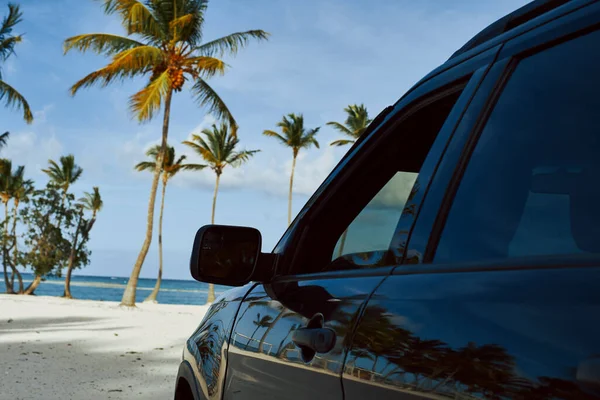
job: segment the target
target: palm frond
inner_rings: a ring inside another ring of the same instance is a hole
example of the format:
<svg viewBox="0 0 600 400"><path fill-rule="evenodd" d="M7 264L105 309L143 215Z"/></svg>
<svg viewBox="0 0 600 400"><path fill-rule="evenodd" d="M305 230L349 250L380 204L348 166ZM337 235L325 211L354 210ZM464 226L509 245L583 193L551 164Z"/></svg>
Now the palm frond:
<svg viewBox="0 0 600 400"><path fill-rule="evenodd" d="M173 167L174 166L177 166L182 164L185 159L187 159L187 156L185 155L181 155L176 161L171 163ZM173 159L175 158L174 149L175 148L171 147L173 150Z"/></svg>
<svg viewBox="0 0 600 400"><path fill-rule="evenodd" d="M202 157L206 162L213 164L217 163L218 159L215 154L212 153L210 147L199 135L193 135L192 141L187 141L181 142L185 145L189 147Z"/></svg>
<svg viewBox="0 0 600 400"><path fill-rule="evenodd" d="M189 66L198 74L205 78L209 78L217 74L223 75L225 71L226 65L222 60L212 57L201 56L197 57L191 57L186 60L185 65Z"/></svg>
<svg viewBox="0 0 600 400"><path fill-rule="evenodd" d="M282 120L276 124L281 130L281 134L271 130L266 130L262 133L268 136L275 137L283 144L293 149L295 156L300 148L308 148L312 146L319 148L319 144L316 139L316 135L319 131L320 127L309 130L305 129L303 115L291 113L283 116Z"/></svg>
<svg viewBox="0 0 600 400"><path fill-rule="evenodd" d="M179 167L183 170L193 171L197 171L205 169L207 166L208 165L200 164L183 164Z"/></svg>
<svg viewBox="0 0 600 400"><path fill-rule="evenodd" d="M148 149L145 154L150 157L151 157L155 160L157 160L159 153L160 153L161 145L155 145Z"/></svg>
<svg viewBox="0 0 600 400"><path fill-rule="evenodd" d="M238 167L243 163L249 160L249 158L253 156L255 154L261 151L262 150L246 150L235 153L228 160L228 164L229 164L233 167Z"/></svg>
<svg viewBox="0 0 600 400"><path fill-rule="evenodd" d="M181 30L186 28L189 24L193 22L193 21L196 16L192 13L188 13L172 20L169 22L169 26L171 30ZM179 38L175 37L174 39L176 40Z"/></svg>
<svg viewBox="0 0 600 400"><path fill-rule="evenodd" d="M82 204L85 209L89 210L94 212L94 214L99 211L103 208L103 201L100 194L98 187L93 187L93 193L85 192L84 197L79 200Z"/></svg>
<svg viewBox="0 0 600 400"><path fill-rule="evenodd" d="M7 143L10 136L10 134L8 131L1 134L0 135L0 148L3 148Z"/></svg>
<svg viewBox="0 0 600 400"><path fill-rule="evenodd" d="M160 108L162 100L170 89L170 78L167 70L165 70L142 90L132 96L130 100L130 109L137 117L140 122L147 121L151 119L156 111Z"/></svg>
<svg viewBox="0 0 600 400"><path fill-rule="evenodd" d="M308 132L306 136L306 141L305 139L306 144L305 147L310 147L311 144L315 146L318 150L320 148L319 144L315 137L319 130L320 130L320 126L309 131Z"/></svg>
<svg viewBox="0 0 600 400"><path fill-rule="evenodd" d="M207 82L201 78L198 78L192 88L192 92L200 106L208 108L209 113L214 114L217 119L228 121L230 126L237 126L237 124L229 109L221 98Z"/></svg>
<svg viewBox="0 0 600 400"><path fill-rule="evenodd" d="M132 48L144 46L145 44L130 38L117 35L98 33L92 33L90 34L83 34L67 38L63 44L63 49L65 54L74 49L81 52L85 52L90 49L96 53L110 56Z"/></svg>
<svg viewBox="0 0 600 400"><path fill-rule="evenodd" d="M10 55L14 54L14 48L17 43L21 41L21 35L12 36L11 34L15 26L21 21L22 13L18 5L12 4L8 4L9 12L3 19L0 28L0 60L6 61Z"/></svg>
<svg viewBox="0 0 600 400"><path fill-rule="evenodd" d="M222 173L223 168L228 165L236 168L260 150L241 151L236 153L235 149L239 143L239 139L233 135L231 128L225 123L221 123L219 127L214 123L211 128L202 129L203 138L199 135L192 135L192 141L187 141L183 143L188 145L208 162L213 170L218 174Z"/></svg>
<svg viewBox="0 0 600 400"><path fill-rule="evenodd" d="M287 139L278 133L274 131L270 130L264 130L263 133L265 136L274 137L281 141L284 144L288 144L288 139Z"/></svg>
<svg viewBox="0 0 600 400"><path fill-rule="evenodd" d="M167 34L147 4L141 1L135 0L103 0L105 13L110 14L118 13L121 17L122 23L128 34L138 34L148 40L155 44L165 40L167 36ZM152 5L154 1L150 1L148 5Z"/></svg>
<svg viewBox="0 0 600 400"><path fill-rule="evenodd" d="M120 81L140 75L144 74L154 65L160 64L162 60L162 52L158 49L152 46L140 46L121 52L114 56L113 61L105 67L91 73L74 84L70 89L71 95L75 95L80 89L89 87L98 84L103 88L115 80Z"/></svg>
<svg viewBox="0 0 600 400"><path fill-rule="evenodd" d="M52 182L65 189L80 178L83 172L83 169L75 163L74 155L70 154L66 156L61 156L58 163L53 160L48 160L49 166L47 169L42 169L43 172L47 174Z"/></svg>
<svg viewBox="0 0 600 400"><path fill-rule="evenodd" d="M136 164L134 168L138 171L154 171L156 167L156 162L154 162L145 161L137 164Z"/></svg>
<svg viewBox="0 0 600 400"><path fill-rule="evenodd" d="M330 143L331 146L344 146L350 144L352 144L356 141L354 140L340 139L342 140L337 140Z"/></svg>
<svg viewBox="0 0 600 400"><path fill-rule="evenodd" d="M54 160L48 160L49 166L50 167L46 169L42 169L42 172L46 173L52 181L60 181L64 179L61 168L58 165Z"/></svg>
<svg viewBox="0 0 600 400"><path fill-rule="evenodd" d="M115 55L111 64L116 68L122 68L128 70L148 71L151 67L159 65L165 61L163 51L154 46L147 46L144 45L125 50Z"/></svg>
<svg viewBox="0 0 600 400"><path fill-rule="evenodd" d="M6 61L10 55L14 54L14 48L16 44L22 41L22 36L13 36L2 38L4 37L0 36L0 58L2 61Z"/></svg>
<svg viewBox="0 0 600 400"><path fill-rule="evenodd" d="M4 17L0 26L0 36L9 35L12 31L12 30L17 24L21 22L22 18L22 13L19 6L14 4L8 3L9 13Z"/></svg>
<svg viewBox="0 0 600 400"><path fill-rule="evenodd" d="M33 120L33 115L29 105L25 98L15 89L0 79L0 100L5 102L6 106L22 110L24 119L27 123L31 123Z"/></svg>
<svg viewBox="0 0 600 400"><path fill-rule="evenodd" d="M331 122L327 122L327 124L325 125L331 126L335 129L342 133L350 136L354 136L352 131L345 126L338 122L332 121Z"/></svg>
<svg viewBox="0 0 600 400"><path fill-rule="evenodd" d="M176 33L180 40L188 44L189 46L194 47L202 41L202 30L205 19L205 14L208 4L208 0L192 0L186 1L182 4L182 13L177 15L194 15L187 24L179 29Z"/></svg>
<svg viewBox="0 0 600 400"><path fill-rule="evenodd" d="M209 42L205 43L197 48L197 51L201 54L208 56L212 56L216 55L223 56L227 54L232 55L236 55L239 50L247 45L251 39L263 40L267 40L270 34L262 30L250 30L250 31L234 33Z"/></svg>

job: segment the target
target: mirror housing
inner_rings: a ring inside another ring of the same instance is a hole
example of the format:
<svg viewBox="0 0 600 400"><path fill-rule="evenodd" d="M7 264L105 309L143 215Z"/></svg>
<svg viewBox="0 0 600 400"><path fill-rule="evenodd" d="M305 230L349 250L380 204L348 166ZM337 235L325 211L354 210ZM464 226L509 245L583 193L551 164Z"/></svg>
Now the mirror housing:
<svg viewBox="0 0 600 400"><path fill-rule="evenodd" d="M190 263L190 272L194 279L202 282L232 286L242 286L251 281L255 274L261 252L262 237L257 229L245 227L218 225L205 225L196 232Z"/></svg>

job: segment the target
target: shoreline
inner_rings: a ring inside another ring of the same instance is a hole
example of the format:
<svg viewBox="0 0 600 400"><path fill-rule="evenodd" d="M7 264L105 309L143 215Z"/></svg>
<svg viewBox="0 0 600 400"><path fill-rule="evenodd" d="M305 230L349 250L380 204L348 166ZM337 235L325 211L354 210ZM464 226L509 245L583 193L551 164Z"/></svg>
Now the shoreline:
<svg viewBox="0 0 600 400"><path fill-rule="evenodd" d="M2 397L16 399L77 398L96 399L125 399L134 398L155 399L172 398L177 370L185 341L199 325L208 307L199 305L138 303L136 308L121 307L118 302L110 301L67 299L51 296L24 296L0 294L0 346L3 350L0 372L2 376Z"/></svg>

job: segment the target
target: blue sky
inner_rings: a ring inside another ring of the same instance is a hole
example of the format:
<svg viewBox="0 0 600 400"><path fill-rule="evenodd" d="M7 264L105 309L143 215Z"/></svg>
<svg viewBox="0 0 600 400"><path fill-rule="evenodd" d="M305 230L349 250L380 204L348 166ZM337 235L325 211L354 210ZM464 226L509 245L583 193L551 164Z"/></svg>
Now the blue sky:
<svg viewBox="0 0 600 400"><path fill-rule="evenodd" d="M229 106L240 126L241 147L263 151L240 169L225 169L216 211L216 223L254 226L263 233L263 250L270 251L287 226L287 188L292 152L262 134L263 129L272 129L285 113L304 113L306 127L323 126L318 136L322 149L301 152L296 171L293 210L296 214L347 149L327 146L340 135L324 124L330 120L344 121L343 108L352 103L365 103L373 117L386 106L393 103L420 78L446 60L460 46L488 24L524 4L526 0L449 1L445 0L379 0L369 3L357 0L263 0L253 1L213 0L209 5L203 37L210 40L239 30L264 29L272 34L268 42L254 43L228 62L230 70L210 82ZM143 240L151 175L134 171L132 166L145 158L144 151L160 139L160 117L142 126L132 119L127 107L128 96L141 88L142 80L82 91L73 99L67 89L78 79L107 63L103 57L73 53L63 56L62 41L72 35L94 32L123 33L118 20L103 14L98 0L21 0L24 22L16 29L26 37L17 48L17 55L3 65L3 79L24 94L35 112L35 123L27 126L16 112L0 107L1 131L10 130L12 137L1 155L26 168L27 175L42 186L47 179L41 171L48 159L72 152L85 171L83 177L72 189L77 197L99 185L105 205L91 234L92 263L80 274L128 276ZM165 277L188 279L189 253L196 229L209 222L214 174L210 171L180 173L167 188L164 227ZM199 109L185 90L175 97L169 137L178 152L190 155L190 161L200 161L179 144L214 121L203 109ZM141 276L155 277L157 269L156 234Z"/></svg>

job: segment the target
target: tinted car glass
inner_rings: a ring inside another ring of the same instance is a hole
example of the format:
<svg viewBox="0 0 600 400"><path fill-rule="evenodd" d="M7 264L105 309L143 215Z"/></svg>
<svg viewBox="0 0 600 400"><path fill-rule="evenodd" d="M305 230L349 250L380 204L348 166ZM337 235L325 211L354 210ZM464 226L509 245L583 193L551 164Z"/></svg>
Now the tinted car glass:
<svg viewBox="0 0 600 400"><path fill-rule="evenodd" d="M343 255L378 250L384 250L388 248L405 205L418 174L411 172L396 172L394 175L352 222L338 241L332 258L334 259Z"/></svg>
<svg viewBox="0 0 600 400"><path fill-rule="evenodd" d="M469 261L529 256L600 252L600 211L600 188L597 183L600 178L600 122L598 118L600 78L598 73L600 32L594 32L555 46L521 60L513 71L488 120L472 153L452 205L435 254L435 262Z"/></svg>
<svg viewBox="0 0 600 400"><path fill-rule="evenodd" d="M367 268L397 263L396 255L402 254L393 242L400 218L417 205L407 202L419 187L418 176L427 156L448 116L462 92L462 84L449 93L430 102L426 101L393 130L392 141L377 144L381 149L378 153L377 161L370 165L365 165L362 175L362 180L355 180L353 187L353 198L343 196L344 207L339 207L349 213L345 218L350 221L338 237L330 257L334 264L327 265L327 270L340 269ZM372 194L361 199L362 203L352 215L348 204L358 200L360 192L363 197L367 192Z"/></svg>

